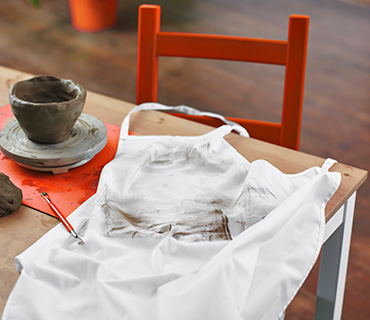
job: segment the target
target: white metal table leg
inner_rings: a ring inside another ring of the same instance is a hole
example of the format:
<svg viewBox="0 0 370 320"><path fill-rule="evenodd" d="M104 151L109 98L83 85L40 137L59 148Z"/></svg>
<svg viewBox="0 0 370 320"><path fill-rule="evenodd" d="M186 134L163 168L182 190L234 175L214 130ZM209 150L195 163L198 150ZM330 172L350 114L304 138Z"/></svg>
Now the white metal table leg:
<svg viewBox="0 0 370 320"><path fill-rule="evenodd" d="M341 317L346 277L349 253L355 203L356 193L354 193L336 214L327 224L325 235L326 240L323 246L321 259L317 292L316 311L315 320L332 319L340 319Z"/></svg>

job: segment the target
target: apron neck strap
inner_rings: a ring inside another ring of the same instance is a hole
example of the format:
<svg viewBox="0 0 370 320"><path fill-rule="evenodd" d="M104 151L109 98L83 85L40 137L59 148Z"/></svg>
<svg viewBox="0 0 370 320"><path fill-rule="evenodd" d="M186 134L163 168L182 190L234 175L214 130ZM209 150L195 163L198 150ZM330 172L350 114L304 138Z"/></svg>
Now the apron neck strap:
<svg viewBox="0 0 370 320"><path fill-rule="evenodd" d="M213 113L209 112L203 112L193 108L186 106L175 106L177 107L167 106L156 103L144 103L133 108L127 115L124 120L122 124L121 131L121 139L127 139L128 137L129 128L130 120L130 116L134 113L141 111L148 111L152 110L163 111L167 111L174 110L174 111L192 115L206 116L219 119L229 126L231 127L229 132L233 130L237 132L242 136L249 137L247 130L238 124L234 122L228 120L224 117L218 114Z"/></svg>

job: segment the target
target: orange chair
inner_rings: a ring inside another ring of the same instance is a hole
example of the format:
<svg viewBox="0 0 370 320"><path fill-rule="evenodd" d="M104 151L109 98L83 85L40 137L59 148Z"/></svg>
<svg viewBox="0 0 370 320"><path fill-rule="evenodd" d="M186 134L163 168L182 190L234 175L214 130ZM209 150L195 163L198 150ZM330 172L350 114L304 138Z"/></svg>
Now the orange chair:
<svg viewBox="0 0 370 320"><path fill-rule="evenodd" d="M158 81L158 56L165 56L214 59L240 61L278 65L285 65L285 79L282 118L281 123L276 123L227 117L228 119L237 122L247 129L251 137L293 149L298 150L301 122L308 33L309 16L294 15L290 16L288 36L288 40L284 41L227 36L168 32L160 32L160 6L154 5L140 5L139 10L138 35L137 86L137 104L157 101ZM219 126L219 121L205 117L187 116L183 117L214 126Z"/></svg>

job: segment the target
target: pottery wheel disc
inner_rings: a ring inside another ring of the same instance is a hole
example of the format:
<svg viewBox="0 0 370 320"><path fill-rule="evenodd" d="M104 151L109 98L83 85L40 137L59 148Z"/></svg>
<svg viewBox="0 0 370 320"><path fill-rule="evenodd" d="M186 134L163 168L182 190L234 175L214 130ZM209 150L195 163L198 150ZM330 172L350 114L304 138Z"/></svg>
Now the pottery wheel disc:
<svg viewBox="0 0 370 320"><path fill-rule="evenodd" d="M0 147L5 156L13 160L22 166L39 171L51 171L54 173L59 173L66 172L71 168L81 165L89 161L99 152L103 149L107 142L107 130L103 122L96 118L88 114L82 113L80 117L76 122L69 139L60 143L54 144L43 144L34 142L28 139L16 120L6 125L0 133Z"/></svg>

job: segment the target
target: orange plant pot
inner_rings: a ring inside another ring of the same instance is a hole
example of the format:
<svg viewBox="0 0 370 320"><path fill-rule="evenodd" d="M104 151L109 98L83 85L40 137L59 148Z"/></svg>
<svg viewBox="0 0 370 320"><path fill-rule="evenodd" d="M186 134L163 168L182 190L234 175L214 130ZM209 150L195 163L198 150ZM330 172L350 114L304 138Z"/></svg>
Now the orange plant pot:
<svg viewBox="0 0 370 320"><path fill-rule="evenodd" d="M72 24L75 29L79 31L86 32L96 32L113 27L116 23L117 19L117 0L69 0L69 4Z"/></svg>

